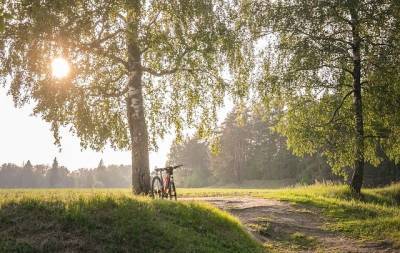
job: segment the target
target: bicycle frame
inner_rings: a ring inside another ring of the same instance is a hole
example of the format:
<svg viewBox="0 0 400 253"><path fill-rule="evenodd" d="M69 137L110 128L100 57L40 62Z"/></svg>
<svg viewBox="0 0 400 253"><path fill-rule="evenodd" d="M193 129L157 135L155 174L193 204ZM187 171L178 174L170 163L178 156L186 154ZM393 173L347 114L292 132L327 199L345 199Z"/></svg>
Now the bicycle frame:
<svg viewBox="0 0 400 253"><path fill-rule="evenodd" d="M164 194L168 190L171 183L174 183L174 180L173 173L169 174L168 171L165 176L163 175L162 171L157 171L156 174L161 180L161 185L163 193ZM167 185L165 184L167 177L168 179L168 183Z"/></svg>

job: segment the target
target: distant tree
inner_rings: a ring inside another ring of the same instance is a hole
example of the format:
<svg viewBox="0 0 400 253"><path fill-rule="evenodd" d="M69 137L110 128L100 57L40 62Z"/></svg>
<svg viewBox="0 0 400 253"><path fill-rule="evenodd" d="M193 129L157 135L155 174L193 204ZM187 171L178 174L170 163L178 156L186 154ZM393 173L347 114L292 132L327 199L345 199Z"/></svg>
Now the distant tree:
<svg viewBox="0 0 400 253"><path fill-rule="evenodd" d="M82 147L100 150L109 142L114 149L132 149L132 182L134 193L148 193L150 189L149 166L149 145L154 144L158 136L162 136L172 126L180 137L184 125L197 127L203 135L209 134L211 128L216 127L216 109L222 105L225 93L231 86L225 84L222 73L228 65L240 67L244 64L237 42L239 38L231 29L230 1L189 0L185 1L146 1L105 0L59 1L18 0L4 2L4 8L13 10L13 18L5 21L4 31L0 37L0 45L4 45L0 54L0 74L4 81L12 80L9 91L18 106L30 100L35 102L34 112L50 123L57 143L60 142L59 131L61 126L69 125L80 139ZM63 56L72 64L70 75L62 80L52 77L49 67L52 58Z"/></svg>
<svg viewBox="0 0 400 253"><path fill-rule="evenodd" d="M104 163L103 159L101 159L95 171L95 183L96 187L105 187L110 184L108 183L112 181L113 181L114 177L109 175L107 167L104 164Z"/></svg>
<svg viewBox="0 0 400 253"><path fill-rule="evenodd" d="M274 179L282 179L297 178L299 171L300 159L291 153L288 149L286 143L286 138L275 132L271 128L274 123L274 117L266 115L265 113L255 113L253 112L247 124L246 128L249 133L249 145L246 164L246 175L247 179L253 179L257 178L269 180Z"/></svg>
<svg viewBox="0 0 400 253"><path fill-rule="evenodd" d="M248 151L250 143L249 135L250 133L248 127L248 111L241 112L238 108L234 108L231 113L229 113L223 124L220 139L220 149L217 155L213 157L211 166L214 173L218 180L234 182L240 183L242 180L245 173L245 167L248 157Z"/></svg>
<svg viewBox="0 0 400 253"><path fill-rule="evenodd" d="M56 156L53 160L53 163L51 168L48 172L47 177L48 175L49 185L51 187L55 187L59 184L60 178L59 166Z"/></svg>
<svg viewBox="0 0 400 253"><path fill-rule="evenodd" d="M1 173L0 178L1 184L2 182L2 187L7 188L15 188L20 186L20 172L21 168L14 164L10 163L6 164L3 164L0 173Z"/></svg>
<svg viewBox="0 0 400 253"><path fill-rule="evenodd" d="M18 186L23 188L34 187L36 183L36 180L33 169L33 165L32 165L30 160L28 160L20 170L19 181Z"/></svg>
<svg viewBox="0 0 400 253"><path fill-rule="evenodd" d="M182 186L189 187L199 187L208 185L211 174L210 171L210 154L207 143L198 139L199 138L193 137L192 138L186 137L182 142L174 141L170 149L168 156L167 165L174 165L183 164L184 166L183 168L179 168L175 173L175 177L177 184Z"/></svg>
<svg viewBox="0 0 400 253"><path fill-rule="evenodd" d="M89 169L81 168L80 169L73 171L70 173L71 181L73 181L73 183L74 187L83 188L90 188L94 187L94 175L93 170Z"/></svg>
<svg viewBox="0 0 400 253"><path fill-rule="evenodd" d="M37 186L35 187L44 188L49 187L49 183L47 179L46 181L46 175L49 169L50 169L48 165L39 164L34 166L34 172L36 176L35 176L37 180Z"/></svg>
<svg viewBox="0 0 400 253"><path fill-rule="evenodd" d="M85 180L86 178L85 182L85 186L91 188L93 188L95 183L94 175L93 171L89 170L87 174L86 172Z"/></svg>
<svg viewBox="0 0 400 253"><path fill-rule="evenodd" d="M33 165L32 165L30 160L29 159L26 163L25 165L24 163L24 168L30 169L30 171L33 167Z"/></svg>
<svg viewBox="0 0 400 253"><path fill-rule="evenodd" d="M108 167L107 165L107 170L108 180L103 183L105 183L105 187L112 187L110 188L117 187L129 187L130 183L131 170L129 166L119 165L109 165Z"/></svg>
<svg viewBox="0 0 400 253"><path fill-rule="evenodd" d="M73 183L72 179L69 176L69 172L67 168L63 166L59 166L59 164L56 157L55 159L54 157L53 163L51 168L46 175L48 179L50 187L71 187Z"/></svg>
<svg viewBox="0 0 400 253"><path fill-rule="evenodd" d="M98 167L97 165L97 169L104 169L106 166L105 167L104 162L102 158L99 162Z"/></svg>

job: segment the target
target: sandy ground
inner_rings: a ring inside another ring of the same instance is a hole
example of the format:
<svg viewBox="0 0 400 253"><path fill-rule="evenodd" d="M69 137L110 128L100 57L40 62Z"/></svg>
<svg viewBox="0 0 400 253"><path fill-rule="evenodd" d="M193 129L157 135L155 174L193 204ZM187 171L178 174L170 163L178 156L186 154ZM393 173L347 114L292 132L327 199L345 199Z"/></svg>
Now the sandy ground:
<svg viewBox="0 0 400 253"><path fill-rule="evenodd" d="M197 198L184 198L180 200L194 200L205 201L214 205L236 216L253 236L271 250L277 252L355 252L359 253L370 252L400 252L400 249L394 249L390 243L385 241L379 242L363 242L352 239L339 234L327 231L323 229L324 225L329 221L323 219L318 210L307 207L307 208L280 201L266 199L246 197L199 197Z"/></svg>

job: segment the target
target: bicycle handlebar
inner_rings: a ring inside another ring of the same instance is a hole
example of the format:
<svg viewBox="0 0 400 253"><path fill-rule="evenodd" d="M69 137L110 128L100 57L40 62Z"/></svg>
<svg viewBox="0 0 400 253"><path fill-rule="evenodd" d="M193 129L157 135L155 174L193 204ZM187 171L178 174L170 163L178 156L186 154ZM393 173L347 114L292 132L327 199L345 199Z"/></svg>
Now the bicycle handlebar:
<svg viewBox="0 0 400 253"><path fill-rule="evenodd" d="M181 165L171 166L170 166L163 168L156 168L155 171L161 171L170 169L174 170L172 169L176 169L183 166L183 164L179 164Z"/></svg>
<svg viewBox="0 0 400 253"><path fill-rule="evenodd" d="M179 164L181 165L172 166L168 167L171 168L176 169L183 166L183 164Z"/></svg>

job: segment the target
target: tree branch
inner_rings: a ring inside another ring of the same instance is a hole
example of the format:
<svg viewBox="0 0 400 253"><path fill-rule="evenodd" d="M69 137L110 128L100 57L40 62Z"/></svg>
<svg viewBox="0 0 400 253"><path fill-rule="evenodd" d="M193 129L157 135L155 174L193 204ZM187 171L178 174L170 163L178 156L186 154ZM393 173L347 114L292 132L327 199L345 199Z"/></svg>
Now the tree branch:
<svg viewBox="0 0 400 253"><path fill-rule="evenodd" d="M369 138L384 139L389 138L389 136L385 135L365 135L364 138Z"/></svg>
<svg viewBox="0 0 400 253"><path fill-rule="evenodd" d="M102 49L98 48L97 47L97 51L100 52L98 53L116 62L121 64L127 69L129 69L129 65L128 62L119 57L104 51Z"/></svg>
<svg viewBox="0 0 400 253"><path fill-rule="evenodd" d="M344 67L332 65L333 64L321 64L315 67L309 68L298 68L293 70L292 72L307 71L311 71L318 70L324 67L329 68L337 69L342 70L346 72L347 72L353 76L353 72L350 70Z"/></svg>
<svg viewBox="0 0 400 253"><path fill-rule="evenodd" d="M114 32L109 34L106 36L102 38L100 38L96 40L89 43L82 44L85 46L92 47L96 47L100 46L100 44L110 39L111 39L117 35L122 32L126 32L122 29L119 29Z"/></svg>
<svg viewBox="0 0 400 253"><path fill-rule="evenodd" d="M158 71L153 69L149 67L144 66L140 66L141 70L155 76L162 76L176 73L178 71L187 71L189 72L194 71L197 69L182 68L178 67L180 64L183 58L186 54L192 50L192 48L188 47L190 48L186 48L185 50L182 54L177 57L175 67L171 69L165 70L160 70Z"/></svg>
<svg viewBox="0 0 400 253"><path fill-rule="evenodd" d="M113 54L106 52L102 47L98 46L88 46L84 44L80 45L76 45L77 48L85 52L91 52L95 51L97 54L108 58L115 62L120 64L124 66L126 69L130 69L129 68L128 62L117 56Z"/></svg>
<svg viewBox="0 0 400 253"><path fill-rule="evenodd" d="M101 96L109 98L113 98L120 97L124 95L128 92L128 86L126 86L123 90L114 92L112 93L106 93L102 91L97 92L101 94L90 94L88 95L95 96Z"/></svg>
<svg viewBox="0 0 400 253"><path fill-rule="evenodd" d="M148 67L141 66L141 70L155 76L161 76L173 74L180 71L192 72L201 70L202 69L190 68L176 68L176 67L172 69L166 70L162 70L158 71Z"/></svg>
<svg viewBox="0 0 400 253"><path fill-rule="evenodd" d="M178 70L179 69L175 67L175 68L168 70L163 70L157 71L151 68L147 67L141 66L141 70L155 76L162 76L176 73Z"/></svg>
<svg viewBox="0 0 400 253"><path fill-rule="evenodd" d="M348 19L340 15L340 14L337 9L338 8L333 7L335 8L332 8L332 9L336 15L336 17L345 22L346 24L351 25L352 25L352 24L351 20Z"/></svg>
<svg viewBox="0 0 400 253"><path fill-rule="evenodd" d="M335 37L335 35L341 34L342 32L330 34L330 35L323 36L319 36L314 34L312 34L305 32L305 29L302 30L294 28L293 31L298 34L307 36L307 37L316 42L317 41L322 41L339 42L352 46L353 44L353 43L340 38Z"/></svg>
<svg viewBox="0 0 400 253"><path fill-rule="evenodd" d="M345 101L354 91L355 90L352 90L348 92L342 99L339 105L335 110L331 118L327 124L331 124L334 120L339 111L343 105Z"/></svg>

